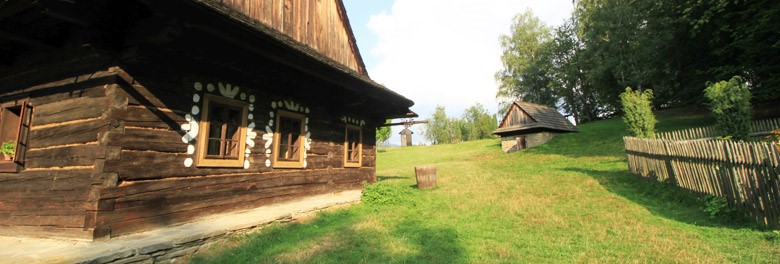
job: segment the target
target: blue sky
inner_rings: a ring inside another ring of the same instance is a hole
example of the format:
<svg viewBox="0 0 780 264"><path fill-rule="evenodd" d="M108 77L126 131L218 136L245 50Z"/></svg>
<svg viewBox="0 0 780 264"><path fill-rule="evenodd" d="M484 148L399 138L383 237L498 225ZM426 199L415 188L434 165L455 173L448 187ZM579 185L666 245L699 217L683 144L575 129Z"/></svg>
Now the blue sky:
<svg viewBox="0 0 780 264"><path fill-rule="evenodd" d="M465 108L480 102L490 113L497 113L497 104L495 97L497 86L493 78L494 72L501 70L499 36L508 33L513 16L527 9L531 9L537 17L550 26L558 26L571 14L572 0L487 0L483 1L463 0L343 0L360 51L369 74L372 79L416 102L412 109L423 119L429 118L437 105L444 106L449 117L460 116ZM422 126L418 125L411 128L415 133L414 142L422 142L421 132ZM389 141L396 144L401 140L397 134L401 128L394 127L394 135Z"/></svg>

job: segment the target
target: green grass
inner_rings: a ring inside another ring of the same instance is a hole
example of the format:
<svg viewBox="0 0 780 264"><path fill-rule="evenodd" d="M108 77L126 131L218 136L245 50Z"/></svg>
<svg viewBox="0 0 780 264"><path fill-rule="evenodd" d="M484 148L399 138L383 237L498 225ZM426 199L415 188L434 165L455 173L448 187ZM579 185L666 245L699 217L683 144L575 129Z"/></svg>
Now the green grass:
<svg viewBox="0 0 780 264"><path fill-rule="evenodd" d="M367 190L373 194L380 194L387 199L375 199L347 208L322 213L312 221L273 225L257 233L235 238L218 249L194 256L193 263L254 263L259 262L302 263L502 263L571 262L633 262L780 263L780 234L765 230L742 218L734 216L711 220L702 210L704 202L695 196L661 184L637 179L628 174L621 139L625 132L621 120L613 119L581 125L579 133L560 135L545 145L507 155L500 151L499 140L493 139L449 145L389 149L379 154L377 173L379 181ZM681 117L660 115L659 131L712 124L712 118L705 116ZM432 190L415 190L414 165L433 164L437 167L438 187Z"/></svg>

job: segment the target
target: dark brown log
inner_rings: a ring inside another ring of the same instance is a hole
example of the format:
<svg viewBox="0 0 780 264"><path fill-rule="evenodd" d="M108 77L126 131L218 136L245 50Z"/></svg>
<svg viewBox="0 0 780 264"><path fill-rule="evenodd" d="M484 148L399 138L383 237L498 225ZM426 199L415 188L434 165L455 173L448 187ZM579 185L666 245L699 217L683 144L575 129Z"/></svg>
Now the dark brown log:
<svg viewBox="0 0 780 264"><path fill-rule="evenodd" d="M179 211L167 208L163 210L165 213L157 216L145 218L133 218L131 214L126 214L131 220L113 223L110 224L112 236L132 233L140 231L164 227L174 223L179 223L191 220L202 216L237 210L253 208L264 205L286 201L299 197L309 195L328 192L331 190L324 188L317 187L313 188L300 190L300 194L289 191L277 196L261 198L253 201L251 197L241 196L232 198L234 202L231 204L231 198L221 199L213 201L213 205L185 211ZM98 216L98 222L100 222L100 216Z"/></svg>
<svg viewBox="0 0 780 264"><path fill-rule="evenodd" d="M68 146L42 149L33 149L28 151L25 163L25 168L44 168L55 167L78 166L89 166L94 165L96 158L105 158L105 147L94 144L89 144L87 145L72 145Z"/></svg>
<svg viewBox="0 0 780 264"><path fill-rule="evenodd" d="M0 178L0 191L5 194L1 197L14 197L8 193L13 192L22 194L26 192L33 193L38 193L46 197L46 192L54 190L72 190L76 189L83 190L87 190L89 185L98 183L101 179L95 179L92 175L94 171L90 168L84 168L86 169L67 170L58 169L50 170L23 171L19 173L3 174ZM51 192L50 197L60 197ZM67 182L72 182L72 185L63 185ZM25 197L24 194L16 197ZM70 180L80 181L82 182L74 182Z"/></svg>
<svg viewBox="0 0 780 264"><path fill-rule="evenodd" d="M97 141L97 136L99 132L104 132L108 130L109 121L104 119L96 119L94 120L82 121L54 126L50 126L43 128L37 127L33 127L30 134L30 149L31 149L70 144L84 143Z"/></svg>
<svg viewBox="0 0 780 264"><path fill-rule="evenodd" d="M107 135L107 141L109 146L118 146L125 150L145 150L161 152L169 152L186 153L188 144L181 140L183 132L171 130L153 129L126 128L124 133L110 132Z"/></svg>
<svg viewBox="0 0 780 264"><path fill-rule="evenodd" d="M69 99L41 105L35 106L35 116L33 125L37 126L76 120L87 119L100 117L106 109L107 103L107 99L102 97L95 98L89 97L81 97L79 98Z"/></svg>
<svg viewBox="0 0 780 264"><path fill-rule="evenodd" d="M187 113L153 107L139 106L130 106L122 115L121 117L116 117L125 120L125 126L134 127L145 127L166 129L175 130L181 130L181 124L188 123L183 116Z"/></svg>

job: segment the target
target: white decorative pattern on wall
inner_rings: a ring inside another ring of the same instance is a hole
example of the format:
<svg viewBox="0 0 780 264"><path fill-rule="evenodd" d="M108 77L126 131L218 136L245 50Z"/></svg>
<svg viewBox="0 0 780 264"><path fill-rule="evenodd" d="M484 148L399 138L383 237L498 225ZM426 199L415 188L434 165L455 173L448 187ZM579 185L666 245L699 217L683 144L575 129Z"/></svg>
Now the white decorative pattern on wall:
<svg viewBox="0 0 780 264"><path fill-rule="evenodd" d="M249 101L248 110L248 125L246 131L246 147L244 153L245 157L243 167L244 169L248 169L251 164L248 158L251 153L251 148L255 146L254 140L257 136L257 132L253 131L255 127L253 111L254 105L256 99L254 95L248 95L244 92L240 92L239 86L233 86L230 84L217 83L217 86L211 83L205 84L205 91L202 82L195 82L193 86L195 91L192 99L193 103L190 113L185 115L185 119L187 123L181 125L181 130L185 133L182 137L183 143L188 143L187 150L187 154L191 156L195 155L196 146L195 142L200 131L199 124L201 113L200 105L202 105L201 100L205 93L215 93L215 90L224 97L245 101ZM194 162L194 157L187 157L184 161L184 167L191 167Z"/></svg>
<svg viewBox="0 0 780 264"><path fill-rule="evenodd" d="M365 121L362 119L351 117L346 116L342 116L341 121L346 124L350 124L355 125L362 127L365 126Z"/></svg>
<svg viewBox="0 0 780 264"><path fill-rule="evenodd" d="M308 115L304 120L304 146L306 151L303 152L303 167L307 168L307 163L306 159L308 150L311 148L311 135L308 128L308 120L309 122L308 114L310 113L310 109L296 102L288 100L281 101L272 101L271 104L272 111L269 112L269 121L265 128L266 132L263 136L263 140L265 140L265 151L266 159L265 163L266 167L271 167L271 158L272 152L271 147L273 143L274 130L275 110L278 109L285 109L289 111L302 113Z"/></svg>

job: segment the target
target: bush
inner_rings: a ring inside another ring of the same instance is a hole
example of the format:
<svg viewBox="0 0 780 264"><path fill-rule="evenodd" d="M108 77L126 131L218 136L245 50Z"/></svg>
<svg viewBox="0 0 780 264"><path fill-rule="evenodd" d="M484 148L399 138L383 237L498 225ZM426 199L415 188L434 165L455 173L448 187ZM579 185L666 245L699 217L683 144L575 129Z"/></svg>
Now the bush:
<svg viewBox="0 0 780 264"><path fill-rule="evenodd" d="M410 189L401 187L382 184L368 184L364 182L364 189L362 193L362 201L363 203L373 207L387 205L391 205L405 203L413 203L411 197L412 193Z"/></svg>
<svg viewBox="0 0 780 264"><path fill-rule="evenodd" d="M704 198L705 204L703 211L708 214L709 218L713 219L736 212L734 209L729 207L727 200L725 197L714 196L710 195L706 195Z"/></svg>
<svg viewBox="0 0 780 264"><path fill-rule="evenodd" d="M624 114L623 119L628 129L632 135L641 138L654 138L654 133L655 125L657 122L652 110L651 103L653 99L653 95L652 90L645 90L644 92L634 91L629 87L627 87L624 93L619 94Z"/></svg>
<svg viewBox="0 0 780 264"><path fill-rule="evenodd" d="M750 126L750 103L751 95L746 83L740 76L735 76L728 81L721 81L717 83L708 83L708 87L705 90L705 96L710 100L709 107L714 114L719 125L723 128L726 135L735 140L746 140L749 138Z"/></svg>

